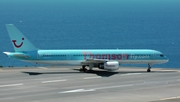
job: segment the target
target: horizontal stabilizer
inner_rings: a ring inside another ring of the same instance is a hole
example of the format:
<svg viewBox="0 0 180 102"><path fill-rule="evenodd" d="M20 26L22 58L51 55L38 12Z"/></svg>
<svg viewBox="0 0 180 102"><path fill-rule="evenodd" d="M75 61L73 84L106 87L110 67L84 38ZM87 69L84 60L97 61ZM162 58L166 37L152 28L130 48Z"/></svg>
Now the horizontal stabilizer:
<svg viewBox="0 0 180 102"><path fill-rule="evenodd" d="M6 52L2 52L6 55L8 56L6 57L11 57L12 56L16 58L25 58L26 59L31 57L27 55L22 53L16 53Z"/></svg>

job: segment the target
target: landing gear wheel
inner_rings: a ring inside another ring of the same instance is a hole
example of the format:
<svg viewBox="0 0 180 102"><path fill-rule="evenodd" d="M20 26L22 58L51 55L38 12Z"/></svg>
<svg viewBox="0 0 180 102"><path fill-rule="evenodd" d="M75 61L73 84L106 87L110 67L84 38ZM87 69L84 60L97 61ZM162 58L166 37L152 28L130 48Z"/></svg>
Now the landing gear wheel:
<svg viewBox="0 0 180 102"><path fill-rule="evenodd" d="M85 72L89 73L93 73L95 71L91 70L88 70Z"/></svg>
<svg viewBox="0 0 180 102"><path fill-rule="evenodd" d="M82 72L86 72L87 71L86 67L85 69L82 68L78 71Z"/></svg>
<svg viewBox="0 0 180 102"><path fill-rule="evenodd" d="M80 71L83 72L88 73L92 73L94 71L92 69L94 65L92 64L89 65L89 70L86 69L86 65L83 65L81 69L80 67Z"/></svg>
<svg viewBox="0 0 180 102"><path fill-rule="evenodd" d="M151 72L151 69L147 69L147 72Z"/></svg>
<svg viewBox="0 0 180 102"><path fill-rule="evenodd" d="M84 67L86 66L82 66L82 69L81 67L79 71L82 72L86 72L88 70Z"/></svg>

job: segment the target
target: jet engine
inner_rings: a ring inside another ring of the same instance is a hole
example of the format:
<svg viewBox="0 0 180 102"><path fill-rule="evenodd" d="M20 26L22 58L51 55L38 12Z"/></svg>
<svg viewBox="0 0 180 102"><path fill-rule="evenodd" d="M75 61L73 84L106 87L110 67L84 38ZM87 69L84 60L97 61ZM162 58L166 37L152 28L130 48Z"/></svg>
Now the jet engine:
<svg viewBox="0 0 180 102"><path fill-rule="evenodd" d="M100 69L108 70L109 71L118 70L119 68L119 62L115 61L111 61L113 62L107 62L99 64L98 67Z"/></svg>

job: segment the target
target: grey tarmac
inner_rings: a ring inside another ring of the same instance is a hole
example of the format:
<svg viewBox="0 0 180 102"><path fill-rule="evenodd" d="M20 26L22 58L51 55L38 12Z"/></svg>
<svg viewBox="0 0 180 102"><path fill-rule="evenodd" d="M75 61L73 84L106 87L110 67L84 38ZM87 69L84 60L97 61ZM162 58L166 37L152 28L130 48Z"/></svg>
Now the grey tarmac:
<svg viewBox="0 0 180 102"><path fill-rule="evenodd" d="M113 72L109 72L97 69L94 69L94 72L90 73L83 73L78 70L80 67L75 66L67 67L68 66L62 67L41 67L19 68L0 68L0 102L60 102L93 102L91 101L98 102L180 102L180 70L171 68L152 68L152 72L149 73L145 71L148 68L136 67L122 67L118 70Z"/></svg>

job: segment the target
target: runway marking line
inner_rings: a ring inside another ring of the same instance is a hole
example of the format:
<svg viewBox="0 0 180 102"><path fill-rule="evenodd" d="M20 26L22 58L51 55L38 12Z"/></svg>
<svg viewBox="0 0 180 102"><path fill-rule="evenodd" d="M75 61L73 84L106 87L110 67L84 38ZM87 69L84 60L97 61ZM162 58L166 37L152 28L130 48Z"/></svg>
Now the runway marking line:
<svg viewBox="0 0 180 102"><path fill-rule="evenodd" d="M180 98L180 96L176 96L178 97L173 97L160 99L161 100L168 100Z"/></svg>
<svg viewBox="0 0 180 102"><path fill-rule="evenodd" d="M133 86L133 84L127 84L129 85L125 85L113 86L101 87L89 89L78 89L66 91L60 92L58 93L70 93L83 92L87 92L99 90L108 89L115 88L126 87Z"/></svg>
<svg viewBox="0 0 180 102"><path fill-rule="evenodd" d="M55 80L45 81L40 82L42 83L48 83L59 82L68 81L65 79L61 80Z"/></svg>
<svg viewBox="0 0 180 102"><path fill-rule="evenodd" d="M124 85L112 86L102 87L96 88L92 88L95 90L110 89L114 88L127 87L135 85L133 84L126 84L128 85Z"/></svg>
<svg viewBox="0 0 180 102"><path fill-rule="evenodd" d="M84 92L97 91L94 89L87 89L89 90L81 89L77 89L68 91L60 92L58 93L71 93L80 92Z"/></svg>
<svg viewBox="0 0 180 102"><path fill-rule="evenodd" d="M0 85L0 89L2 87L7 87L20 86L25 84L22 83L18 83L20 84L12 84L4 85Z"/></svg>
<svg viewBox="0 0 180 102"><path fill-rule="evenodd" d="M101 76L97 76L95 77L86 77L82 79L92 79L103 78Z"/></svg>

